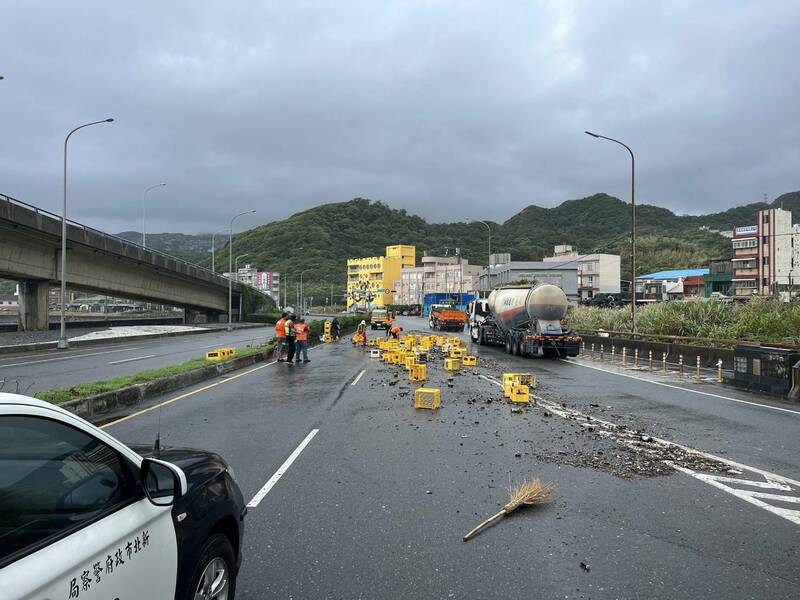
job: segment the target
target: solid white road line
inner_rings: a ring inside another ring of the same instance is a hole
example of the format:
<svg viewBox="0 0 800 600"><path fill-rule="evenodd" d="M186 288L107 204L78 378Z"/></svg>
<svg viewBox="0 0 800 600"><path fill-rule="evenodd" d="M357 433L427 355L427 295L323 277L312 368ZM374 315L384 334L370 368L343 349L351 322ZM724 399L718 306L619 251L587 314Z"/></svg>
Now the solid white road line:
<svg viewBox="0 0 800 600"><path fill-rule="evenodd" d="M360 372L351 384L351 386L355 386L359 381L361 378L365 373L366 369L365 369Z"/></svg>
<svg viewBox="0 0 800 600"><path fill-rule="evenodd" d="M652 380L624 373L616 372L594 366L584 364L561 359L561 361L574 366L578 366L633 379L665 387L726 400L756 407L794 414L800 417L800 411L784 408L772 406L721 395L683 387Z"/></svg>
<svg viewBox="0 0 800 600"><path fill-rule="evenodd" d="M247 505L248 508L254 508L258 506L261 501L285 473L304 449L319 431L319 429L312 429L302 442L295 449L278 469L259 491L254 496Z"/></svg>
<svg viewBox="0 0 800 600"><path fill-rule="evenodd" d="M107 363L110 365L115 365L142 360L159 356L154 354L152 355L146 355L144 356L125 359L114 361Z"/></svg>
<svg viewBox="0 0 800 600"><path fill-rule="evenodd" d="M82 354L78 355L63 356L59 358L44 359L18 363L0 365L0 368L4 368L22 366L52 362L61 361L90 356L95 356L121 352L140 349L142 347L137 347L135 348L129 348Z"/></svg>

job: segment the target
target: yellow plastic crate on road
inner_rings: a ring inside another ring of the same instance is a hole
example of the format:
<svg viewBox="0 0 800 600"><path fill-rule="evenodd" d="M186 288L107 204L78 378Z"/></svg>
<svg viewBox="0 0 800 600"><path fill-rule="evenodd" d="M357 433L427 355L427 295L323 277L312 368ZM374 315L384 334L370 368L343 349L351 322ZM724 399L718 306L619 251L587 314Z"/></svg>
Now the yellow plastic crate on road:
<svg viewBox="0 0 800 600"><path fill-rule="evenodd" d="M426 409L435 410L441 407L441 393L439 388L418 388L415 392L415 401L414 405L415 409Z"/></svg>

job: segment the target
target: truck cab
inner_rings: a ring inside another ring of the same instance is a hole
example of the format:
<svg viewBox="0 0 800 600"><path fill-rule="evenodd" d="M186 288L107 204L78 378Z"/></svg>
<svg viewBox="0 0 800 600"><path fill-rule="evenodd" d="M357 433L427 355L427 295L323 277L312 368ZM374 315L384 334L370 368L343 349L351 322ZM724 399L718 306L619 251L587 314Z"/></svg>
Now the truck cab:
<svg viewBox="0 0 800 600"><path fill-rule="evenodd" d="M372 330L383 329L388 329L389 327L387 320L390 316L388 311L385 309L374 309L371 314L370 319L370 327Z"/></svg>
<svg viewBox="0 0 800 600"><path fill-rule="evenodd" d="M467 323L472 341L477 343L479 340L480 330L480 326L486 319L491 314L488 305L488 300L479 298L468 303L466 308L467 318Z"/></svg>

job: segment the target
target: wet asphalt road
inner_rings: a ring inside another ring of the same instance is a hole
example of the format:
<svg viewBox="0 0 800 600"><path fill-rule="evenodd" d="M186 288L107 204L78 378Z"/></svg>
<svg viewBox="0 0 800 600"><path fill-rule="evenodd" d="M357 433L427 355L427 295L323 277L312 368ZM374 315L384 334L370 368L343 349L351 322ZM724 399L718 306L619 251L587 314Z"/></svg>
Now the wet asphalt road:
<svg viewBox="0 0 800 600"><path fill-rule="evenodd" d="M263 342L272 337L273 329L267 326L230 331L221 330L208 333L126 341L122 338L112 339L102 344L76 347L68 350L47 350L0 356L0 380L6 379L4 391L15 391L18 380L20 391L28 390L29 395L39 391L108 379L119 376L181 363L201 356L210 349L222 346L242 347Z"/></svg>
<svg viewBox="0 0 800 600"><path fill-rule="evenodd" d="M797 598L800 581L797 524L683 472L653 477L632 475L626 453L609 440L539 406L514 414L490 379L502 369L536 371L541 402L577 409L791 478L800 473L797 445L787 439L762 439L765 435L788 436L797 431L800 415L670 388L568 363L507 357L498 349L476 348L481 365L454 377L451 389L439 364L431 365L428 384L442 387L443 407L436 414L412 409L413 386L399 369L381 364L345 343L314 348L309 365L267 363L220 379L218 385L109 427L110 432L126 442L154 441L160 417L163 444L204 447L219 452L232 464L246 499L252 498L299 444L315 429L319 430L280 479L248 516L238 598ZM508 482L536 476L559 486L552 504L513 515L464 544L462 534L503 506ZM702 384L700 390L781 407L786 405ZM775 486L751 472L728 475ZM586 466L599 457L617 466ZM780 494L796 498L800 492L791 485ZM797 503L771 501L774 506L798 509ZM408 319L406 331L421 322Z"/></svg>

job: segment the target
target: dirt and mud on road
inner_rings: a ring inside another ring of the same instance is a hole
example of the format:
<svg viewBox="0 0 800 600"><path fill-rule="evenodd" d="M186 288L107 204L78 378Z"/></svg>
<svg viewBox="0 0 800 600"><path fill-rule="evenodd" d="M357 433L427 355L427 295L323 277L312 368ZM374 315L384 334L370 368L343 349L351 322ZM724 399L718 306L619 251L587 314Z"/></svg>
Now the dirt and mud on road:
<svg viewBox="0 0 800 600"><path fill-rule="evenodd" d="M457 373L443 370L444 354L439 350L430 350L428 358L426 387L439 387L442 391L443 408L427 415L429 420L443 424L442 436L452 436L453 442L479 453L482 445L508 448L509 459L520 460L531 458L536 461L605 471L621 478L664 476L675 473L674 465L709 474L737 474L741 472L726 463L669 442L652 433L653 427L632 415L625 414L608 404L591 404L592 414L588 414L563 401L554 386L539 381L528 405L513 404L504 398L499 382L503 372L512 370L499 359L481 356L476 367L463 367ZM369 384L389 410L401 402L409 408L409 415L402 418L397 428L403 423L418 428L419 415L412 412L414 390L424 384L409 381L405 369L396 365L387 365L377 361ZM513 446L508 442L509 438L515 439Z"/></svg>

